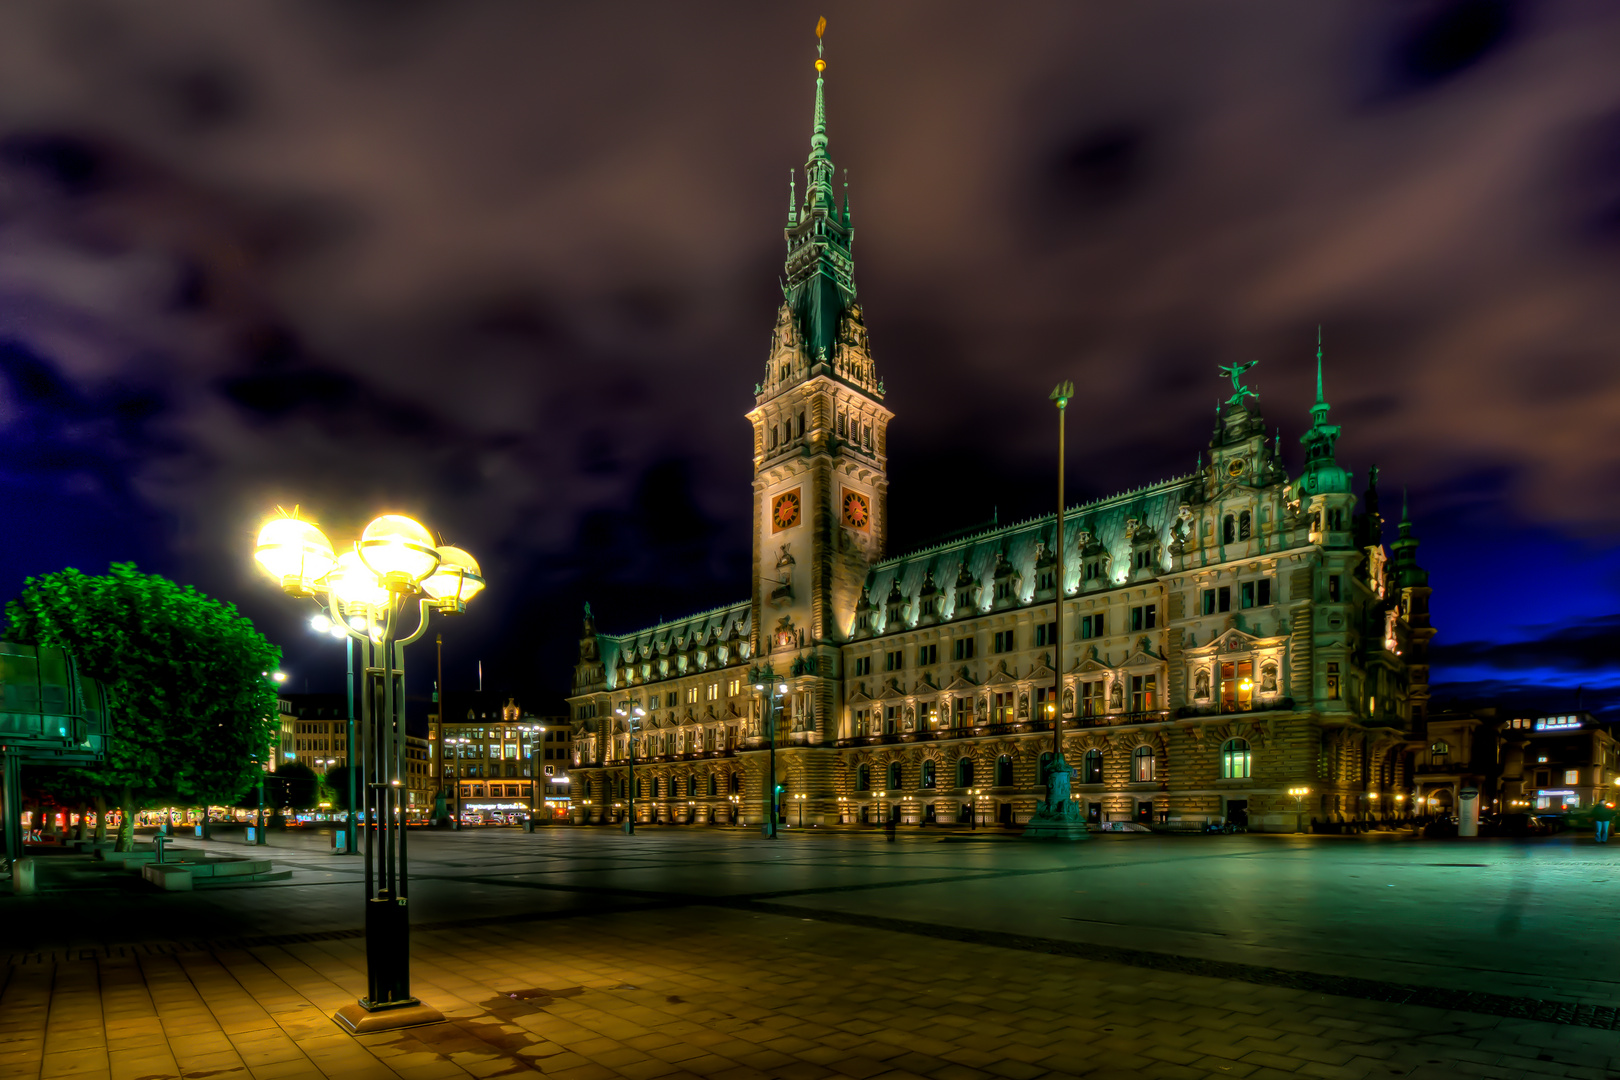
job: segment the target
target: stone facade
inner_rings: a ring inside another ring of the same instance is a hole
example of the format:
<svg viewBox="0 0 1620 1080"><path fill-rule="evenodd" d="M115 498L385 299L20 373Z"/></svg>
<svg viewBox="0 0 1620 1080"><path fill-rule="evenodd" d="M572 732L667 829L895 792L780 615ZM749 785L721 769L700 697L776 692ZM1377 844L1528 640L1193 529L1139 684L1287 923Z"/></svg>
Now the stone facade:
<svg viewBox="0 0 1620 1080"><path fill-rule="evenodd" d="M1374 469L1359 496L1334 454L1340 428L1328 423L1320 341L1303 470L1290 472L1240 368L1222 370L1233 382L1197 471L1065 510L1061 539L1052 514L895 557L887 556L887 410L854 286L850 202L836 197L826 143L821 77L803 199L790 196L785 285L753 411L753 595L748 601L627 635L600 634L587 608L573 684L575 820L644 821L758 823L766 813L771 717L785 822L827 826L887 821L1021 824L1045 795L1054 716L1062 714L1064 755L1087 819L1191 827L1227 819L1270 831L1365 817L1375 796L1399 785L1410 732L1428 704L1428 586L1404 510L1399 539L1386 549ZM633 733L639 796L628 788L628 756Z"/></svg>

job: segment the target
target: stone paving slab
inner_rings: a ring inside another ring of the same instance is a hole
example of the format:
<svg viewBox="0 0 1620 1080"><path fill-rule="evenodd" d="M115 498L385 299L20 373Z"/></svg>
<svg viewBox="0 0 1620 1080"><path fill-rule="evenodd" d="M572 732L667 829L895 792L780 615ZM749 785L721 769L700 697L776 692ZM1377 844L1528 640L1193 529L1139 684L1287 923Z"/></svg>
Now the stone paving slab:
<svg viewBox="0 0 1620 1080"><path fill-rule="evenodd" d="M1040 1077L1316 1077L1324 1080L1549 1077L1601 1078L1620 1075L1620 1032L1343 997L1303 990L724 908L689 907L625 914L420 931L414 936L414 989L450 1018L444 1025L354 1038L342 1032L329 1016L364 991L363 942L353 936L275 945L94 957L6 968L0 998L0 1077L92 1080L239 1080L304 1077L428 1079L540 1073L568 1080L686 1078L1029 1080Z"/></svg>

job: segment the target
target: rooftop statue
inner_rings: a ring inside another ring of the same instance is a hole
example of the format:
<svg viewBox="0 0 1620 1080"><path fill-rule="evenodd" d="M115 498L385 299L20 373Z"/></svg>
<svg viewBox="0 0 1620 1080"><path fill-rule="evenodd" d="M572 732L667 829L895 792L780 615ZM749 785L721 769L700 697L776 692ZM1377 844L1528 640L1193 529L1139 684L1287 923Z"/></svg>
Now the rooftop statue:
<svg viewBox="0 0 1620 1080"><path fill-rule="evenodd" d="M1218 369L1220 374L1231 379L1234 387L1234 394L1227 401L1228 406L1241 406L1244 398L1252 396L1257 398L1259 394L1242 384L1242 375L1256 365L1258 360L1252 360L1247 362L1226 366L1222 366Z"/></svg>

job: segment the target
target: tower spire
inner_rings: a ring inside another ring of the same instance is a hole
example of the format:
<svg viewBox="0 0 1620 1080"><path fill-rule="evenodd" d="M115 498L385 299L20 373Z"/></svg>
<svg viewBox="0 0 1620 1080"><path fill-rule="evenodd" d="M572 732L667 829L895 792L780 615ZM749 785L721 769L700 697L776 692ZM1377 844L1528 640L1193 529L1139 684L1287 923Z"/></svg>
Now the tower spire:
<svg viewBox="0 0 1620 1080"><path fill-rule="evenodd" d="M796 222L796 177L793 169L789 169L790 181L790 192L788 208L788 223L789 227L793 226Z"/></svg>
<svg viewBox="0 0 1620 1080"><path fill-rule="evenodd" d="M1312 424L1300 439L1306 450L1306 466L1302 482L1306 492L1347 492L1351 490L1348 474L1335 463L1334 447L1341 430L1340 426L1328 423L1329 404L1325 399L1323 387L1323 352L1321 328L1319 324L1316 358L1317 370L1316 399L1310 409Z"/></svg>
<svg viewBox="0 0 1620 1080"><path fill-rule="evenodd" d="M814 118L811 142L811 160L825 159L827 142L825 116L823 74L827 66L823 56L824 45L823 38L827 23L825 17L820 17L816 29L818 55L814 65L817 74Z"/></svg>

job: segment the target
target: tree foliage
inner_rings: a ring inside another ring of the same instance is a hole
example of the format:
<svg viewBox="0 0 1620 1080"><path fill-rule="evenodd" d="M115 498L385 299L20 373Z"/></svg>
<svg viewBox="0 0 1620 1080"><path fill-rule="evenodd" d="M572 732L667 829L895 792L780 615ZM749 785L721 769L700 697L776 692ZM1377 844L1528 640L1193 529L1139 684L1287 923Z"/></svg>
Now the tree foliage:
<svg viewBox="0 0 1620 1080"><path fill-rule="evenodd" d="M308 810L315 807L319 800L319 779L312 769L296 760L282 765L274 772L265 777L266 803L274 807L298 810Z"/></svg>
<svg viewBox="0 0 1620 1080"><path fill-rule="evenodd" d="M10 638L65 647L76 657L85 673L105 683L111 703L112 737L105 762L61 782L102 788L124 808L126 820L139 809L163 802L191 805L230 803L258 780L260 767L279 731L276 694L265 674L279 665L280 653L232 606L159 576L141 573L133 564L113 564L106 575L87 575L73 568L27 580L20 595L5 606Z"/></svg>

